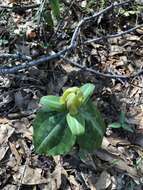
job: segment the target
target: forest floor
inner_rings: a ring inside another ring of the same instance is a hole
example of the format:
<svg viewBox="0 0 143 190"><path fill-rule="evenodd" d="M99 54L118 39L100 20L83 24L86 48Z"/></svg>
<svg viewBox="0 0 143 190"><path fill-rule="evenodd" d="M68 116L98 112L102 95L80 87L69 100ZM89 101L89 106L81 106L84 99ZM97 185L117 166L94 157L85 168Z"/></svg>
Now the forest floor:
<svg viewBox="0 0 143 190"><path fill-rule="evenodd" d="M82 26L79 35L77 47L66 55L64 59L55 59L27 69L19 71L13 74L0 74L0 189L7 190L32 190L99 190L143 190L143 78L142 74L143 64L143 27L138 28L132 32L112 38L106 38L105 36L126 31L138 25L143 23L143 6L142 1L137 1L111 10ZM102 114L107 126L106 132L101 149L96 150L85 158L81 158L73 153L63 156L49 157L35 154L32 138L33 129L32 122L35 117L39 100L44 94L59 95L65 87L78 86L88 82L94 83L95 87L93 98ZM69 45L73 33L80 20L87 16L92 15L110 5L111 1L106 0L102 1L82 0L60 0L61 6L61 19L58 21L54 20L54 27L51 29L47 24L48 16L47 9L42 9L36 0L23 1L13 0L0 0L0 67L8 68L23 64L23 60L10 57L3 55L10 54L22 56L23 54L34 61L42 57L61 50ZM125 121L127 129L121 128L115 129L108 127L112 122L119 122L121 113L125 113ZM103 39L97 41L87 42L89 39L100 37ZM111 77L115 75L129 76L136 75L130 78ZM38 6L24 9L23 6L37 5ZM103 76L103 73L108 74L112 76ZM80 64L83 68L78 68ZM88 70L89 67L92 71Z"/></svg>

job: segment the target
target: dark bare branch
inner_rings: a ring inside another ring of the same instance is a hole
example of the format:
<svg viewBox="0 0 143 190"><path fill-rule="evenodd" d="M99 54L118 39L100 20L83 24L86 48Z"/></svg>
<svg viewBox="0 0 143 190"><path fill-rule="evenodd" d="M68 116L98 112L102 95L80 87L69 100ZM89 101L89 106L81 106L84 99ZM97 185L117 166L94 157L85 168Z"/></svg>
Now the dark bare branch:
<svg viewBox="0 0 143 190"><path fill-rule="evenodd" d="M135 31L136 29L141 28L143 27L143 24L139 25L138 25L128 30L118 33L109 35L96 38L85 41L84 44L88 44L94 42L98 42L104 40L104 39L115 38L122 36L123 36L130 33Z"/></svg>
<svg viewBox="0 0 143 190"><path fill-rule="evenodd" d="M127 4L131 2L132 1L124 1L126 2L118 3L114 3L109 6L106 8L102 10L97 13L96 13L91 16L83 18L78 24L74 31L71 41L71 45L74 46L77 41L77 38L81 28L83 24L87 23L89 21L94 20L94 19L99 17L101 15L108 12L110 10L114 8L117 8Z"/></svg>
<svg viewBox="0 0 143 190"><path fill-rule="evenodd" d="M70 47L63 49L65 50L60 51L57 53L47 56L42 57L37 60L34 60L26 63L26 62L22 64L12 67L8 68L9 67L5 68L7 67L0 68L0 74L11 74L23 69L26 69L33 66L36 66L42 63L47 62L51 60L58 59L56 58L60 58L60 56L64 54L68 51L71 50L72 47L68 46Z"/></svg>
<svg viewBox="0 0 143 190"><path fill-rule="evenodd" d="M85 67L68 59L64 57L64 54L68 52L77 47L77 40L80 30L83 25L84 24L96 18L110 10L114 8L117 8L126 4L130 3L132 1L124 1L126 2L119 3L115 3L110 5L110 6L91 16L83 18L78 24L74 31L74 32L71 39L70 45L66 48L58 52L51 55L46 55L36 60L35 60L18 65L14 67L6 68L7 67L0 68L0 74L9 74L14 73L20 70L30 68L28 67L36 66L42 63L59 58L61 58L65 59L72 64L72 65L82 69L84 69L97 75L104 77L115 78L127 80L130 78L132 78L140 75L143 74L143 72L142 70L133 75L129 76L118 75L109 73L102 73L93 69ZM97 41L107 38L112 38L121 36L134 31L138 28L143 27L143 25L138 25L138 26L123 32L111 35L107 35L106 37L101 37L96 39L92 39L92 40ZM89 40L84 43L90 43Z"/></svg>
<svg viewBox="0 0 143 190"><path fill-rule="evenodd" d="M0 5L0 9L12 10L14 12L17 10L21 10L25 11L29 9L37 8L41 5L39 4L35 4L31 5L18 5L10 6Z"/></svg>
<svg viewBox="0 0 143 190"><path fill-rule="evenodd" d="M89 72L97 75L97 76L109 78L117 79L128 80L139 76L143 74L143 70L141 70L134 74L129 76L122 75L116 74L109 72L105 73L97 71L91 68L89 68L77 63L78 62L71 61L70 59L63 57L65 56L60 56L67 62L68 62L73 66L77 67L86 71L90 71Z"/></svg>
<svg viewBox="0 0 143 190"><path fill-rule="evenodd" d="M9 58L20 60L26 61L30 61L33 59L29 56L27 56L20 53L14 54L2 53L4 54L0 54L0 58L10 59Z"/></svg>

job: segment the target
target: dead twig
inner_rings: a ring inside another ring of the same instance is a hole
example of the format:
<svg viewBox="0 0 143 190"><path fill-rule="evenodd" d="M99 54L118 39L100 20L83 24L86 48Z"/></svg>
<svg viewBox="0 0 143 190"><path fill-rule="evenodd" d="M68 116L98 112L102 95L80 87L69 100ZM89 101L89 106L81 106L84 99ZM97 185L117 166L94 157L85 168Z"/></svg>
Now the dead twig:
<svg viewBox="0 0 143 190"><path fill-rule="evenodd" d="M107 73L103 73L90 68L84 66L80 64L78 64L78 63L71 60L62 56L61 56L64 60L68 62L73 66L77 67L86 71L88 71L97 75L98 76L103 77L114 78L127 79L127 77L126 76L111 74Z"/></svg>
<svg viewBox="0 0 143 190"><path fill-rule="evenodd" d="M64 54L68 51L72 49L72 48L70 45L69 47L54 54L47 56L42 57L37 60L29 61L31 62L26 62L24 63L13 67L7 68L6 67L0 68L0 74L12 74L20 70L30 68L28 67L36 66L42 63L47 62L54 59L59 58L60 58L60 56Z"/></svg>
<svg viewBox="0 0 143 190"><path fill-rule="evenodd" d="M40 4L26 5L17 5L19 4L11 6L0 5L0 9L12 10L14 12L18 10L20 10L25 11L29 9L37 8L41 5Z"/></svg>
<svg viewBox="0 0 143 190"><path fill-rule="evenodd" d="M77 46L77 40L80 30L83 25L84 24L96 18L110 10L127 4L131 2L132 1L124 1L126 2L119 3L115 3L110 5L110 6L91 16L83 18L78 24L74 31L74 32L71 39L70 45L66 48L58 52L51 55L46 56L42 57L37 60L35 60L25 63L18 65L14 67L8 68L0 68L0 74L11 74L23 69L26 69L33 66L36 66L44 62L47 62L54 59L60 58L67 59L67 58L64 57L64 54L76 48ZM68 59L68 62L69 62L73 65L79 68L84 69L97 75L104 77L115 78L127 80L131 78L133 78L142 74L143 74L143 70L140 71L133 75L129 76L118 75L109 73L102 73L93 69L85 67ZM97 41L102 39L109 38L118 37L123 35L134 31L138 28L142 27L143 25L138 25L138 26L123 32L111 35L107 35L106 37L97 38L92 40ZM89 41L84 42L87 43L89 43Z"/></svg>
<svg viewBox="0 0 143 190"><path fill-rule="evenodd" d="M82 65L67 58L63 56L60 57L64 59L63 60L67 61L68 62L72 65L79 68L89 72L97 75L97 76L116 79L128 80L134 78L143 74L143 70L141 70L134 74L129 76L122 75L116 74L109 72L105 73L98 71L95 70L91 68L86 67Z"/></svg>
<svg viewBox="0 0 143 190"><path fill-rule="evenodd" d="M135 31L137 29L143 27L143 24L139 25L138 25L128 30L118 33L105 36L99 37L94 39L90 39L84 42L84 44L88 44L94 42L98 42L106 39L115 38L122 36L123 36L130 33Z"/></svg>
<svg viewBox="0 0 143 190"><path fill-rule="evenodd" d="M0 54L0 58L2 58L9 59L9 58L21 60L26 61L30 61L33 59L29 56L27 56L20 53L13 54L3 53L4 54Z"/></svg>
<svg viewBox="0 0 143 190"><path fill-rule="evenodd" d="M109 11L110 10L114 9L112 8L117 8L127 4L131 3L131 1L124 1L126 2L118 3L114 3L102 10L97 13L96 13L91 16L83 18L78 24L74 31L71 41L71 45L74 46L75 46L76 41L77 43L77 38L81 28L83 24L88 23L86 22L92 21L96 18L97 18L103 14Z"/></svg>

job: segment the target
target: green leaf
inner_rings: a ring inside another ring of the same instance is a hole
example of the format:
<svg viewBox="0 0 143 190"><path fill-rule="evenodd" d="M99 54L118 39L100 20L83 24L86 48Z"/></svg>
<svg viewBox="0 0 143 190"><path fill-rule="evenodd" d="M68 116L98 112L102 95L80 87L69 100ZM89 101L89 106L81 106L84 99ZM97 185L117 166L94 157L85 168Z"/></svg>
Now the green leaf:
<svg viewBox="0 0 143 190"><path fill-rule="evenodd" d="M93 125L93 123L89 120L87 121L86 119L86 126L85 133L77 138L77 143L79 144L80 148L81 149L85 149L89 151L92 151L101 146L103 136L100 135Z"/></svg>
<svg viewBox="0 0 143 190"><path fill-rule="evenodd" d="M97 107L93 102L89 101L88 101L86 105L82 107L79 111L83 118L88 121L89 119L92 123L92 124L94 127L102 137L104 133L106 128L103 118Z"/></svg>
<svg viewBox="0 0 143 190"><path fill-rule="evenodd" d="M125 112L121 111L119 120L122 126L125 122Z"/></svg>
<svg viewBox="0 0 143 190"><path fill-rule="evenodd" d="M88 101L86 105L80 110L81 115L83 116L85 120L85 124L86 128L85 129L85 133L82 135L78 137L78 143L81 149L85 149L91 151L101 146L102 141L105 131L105 124L100 113L95 105L90 101Z"/></svg>
<svg viewBox="0 0 143 190"><path fill-rule="evenodd" d="M52 10L54 15L57 19L60 18L60 7L59 0L49 0L49 1L51 5Z"/></svg>
<svg viewBox="0 0 143 190"><path fill-rule="evenodd" d="M133 133L134 131L128 124L124 124L123 123L122 128L128 131Z"/></svg>
<svg viewBox="0 0 143 190"><path fill-rule="evenodd" d="M48 155L50 155L54 156L55 155L59 155L67 153L72 149L72 147L75 143L76 137L73 135L72 134L69 128L68 127L64 130L64 134L61 139L58 145L54 147L48 151Z"/></svg>
<svg viewBox="0 0 143 190"><path fill-rule="evenodd" d="M33 124L34 132L33 139L35 148L37 153L44 154L48 154L49 151L60 143L64 135L66 127L66 118L64 113L52 112L51 113L40 111L37 115L37 116Z"/></svg>
<svg viewBox="0 0 143 190"><path fill-rule="evenodd" d="M42 106L43 110L52 111L62 111L64 109L64 105L62 103L61 105L60 98L56 96L52 96L50 95L48 96L44 96L40 99L40 103Z"/></svg>
<svg viewBox="0 0 143 190"><path fill-rule="evenodd" d="M54 24L51 12L48 10L44 10L43 12L42 10L42 15L45 21L49 27L49 29L52 29L54 26Z"/></svg>
<svg viewBox="0 0 143 190"><path fill-rule="evenodd" d="M75 135L80 135L84 133L85 131L85 120L78 114L73 116L68 113L66 118L67 120L67 122L72 134Z"/></svg>
<svg viewBox="0 0 143 190"><path fill-rule="evenodd" d="M110 124L109 123L108 127L113 128L121 128L122 126L119 122L115 122Z"/></svg>
<svg viewBox="0 0 143 190"><path fill-rule="evenodd" d="M128 126L130 125L126 124L125 117L125 115L126 117L125 112L121 111L119 120L122 128L128 131L133 132L133 129Z"/></svg>
<svg viewBox="0 0 143 190"><path fill-rule="evenodd" d="M92 84L88 83L86 84L81 87L80 88L80 89L82 92L84 96L84 102L86 103L89 99L93 93L94 91L95 86Z"/></svg>

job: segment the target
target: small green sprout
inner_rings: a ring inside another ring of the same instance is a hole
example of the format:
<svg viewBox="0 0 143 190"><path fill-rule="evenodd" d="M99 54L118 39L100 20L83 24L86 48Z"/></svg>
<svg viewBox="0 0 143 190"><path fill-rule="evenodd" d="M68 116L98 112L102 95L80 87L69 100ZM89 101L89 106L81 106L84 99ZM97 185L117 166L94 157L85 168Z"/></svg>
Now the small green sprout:
<svg viewBox="0 0 143 190"><path fill-rule="evenodd" d="M125 118L125 112L121 111L119 119L119 122L114 122L108 125L110 126L107 126L111 128L115 128L118 129L116 128L121 128L130 132L134 132L132 128L126 123Z"/></svg>
<svg viewBox="0 0 143 190"><path fill-rule="evenodd" d="M93 93L95 86L89 83L79 87L71 87L64 91L63 95L59 97L57 96L46 96L42 97L40 101L41 107L40 111L38 112L35 120L33 124L34 131L33 138L35 148L36 152L40 154L51 155L59 155L68 153L72 148L75 144L79 146L80 151L84 150L91 151L95 150L95 149L100 147L101 145L105 130L105 125L101 115L96 106L90 99Z"/></svg>

